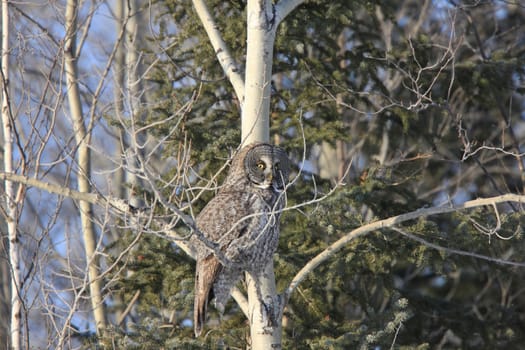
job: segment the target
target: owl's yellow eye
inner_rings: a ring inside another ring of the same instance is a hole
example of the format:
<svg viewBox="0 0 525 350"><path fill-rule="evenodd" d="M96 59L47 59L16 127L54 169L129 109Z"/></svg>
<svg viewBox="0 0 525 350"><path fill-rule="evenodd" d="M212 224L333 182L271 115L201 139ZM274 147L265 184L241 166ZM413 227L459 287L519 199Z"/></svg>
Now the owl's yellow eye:
<svg viewBox="0 0 525 350"><path fill-rule="evenodd" d="M260 161L256 163L256 165L258 169L263 170L264 170L266 166L265 166L264 162Z"/></svg>

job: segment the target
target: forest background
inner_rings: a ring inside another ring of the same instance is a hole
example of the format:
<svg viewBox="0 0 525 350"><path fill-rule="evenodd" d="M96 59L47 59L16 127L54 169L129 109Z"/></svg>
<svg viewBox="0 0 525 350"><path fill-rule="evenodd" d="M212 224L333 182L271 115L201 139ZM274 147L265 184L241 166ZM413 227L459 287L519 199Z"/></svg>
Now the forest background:
<svg viewBox="0 0 525 350"><path fill-rule="evenodd" d="M268 114L271 142L287 149L294 165L275 263L276 290L290 297L282 318L282 349L518 349L525 340L525 247L523 243L525 190L525 5L518 0L388 0L284 1L296 5L276 28ZM0 252L0 313L0 341L0 348L80 348L194 349L250 348L250 324L242 311L243 284L220 319L213 306L207 334L195 340L191 325L194 261L182 248L190 231L188 223L210 199L226 174L229 158L240 144L243 101L235 79L244 77L247 52L247 14L250 3L265 3L273 8L272 1L52 1L2 1L2 212ZM203 4L228 50L216 49L197 8Z"/></svg>

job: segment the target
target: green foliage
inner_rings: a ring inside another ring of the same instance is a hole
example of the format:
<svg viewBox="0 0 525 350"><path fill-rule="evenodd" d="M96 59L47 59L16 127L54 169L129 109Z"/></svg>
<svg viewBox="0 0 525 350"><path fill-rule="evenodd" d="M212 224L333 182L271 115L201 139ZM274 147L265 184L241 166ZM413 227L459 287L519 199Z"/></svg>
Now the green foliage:
<svg viewBox="0 0 525 350"><path fill-rule="evenodd" d="M520 149L511 122L523 112L524 53L515 46L510 34L523 19L523 10L509 8L501 18L492 13L495 28L475 28L491 57L479 58L476 35L462 8L452 24L447 10L432 5L417 33L411 33L421 15L423 2L412 2L401 19L398 10L405 1L308 1L292 13L280 27L276 40L271 120L272 135L288 150L296 165L297 180L287 195L289 207L314 200L329 192L337 176L321 175L319 151L340 150L347 156L330 162L352 166L344 182L329 197L284 213L275 267L279 291L284 289L297 272L312 258L352 230L372 220L386 218L429 206L510 192L523 192L522 158L499 152L482 151L463 159L464 150L484 144L515 152ZM298 286L285 310L283 348L288 349L430 349L439 344L446 349L470 349L519 348L524 341L525 309L523 269L456 253L460 250L502 260L521 261L525 253L522 234L525 221L521 206L498 206L498 216L492 207L424 218L404 224L400 229L435 246L426 245L394 230L381 230L355 240L314 271ZM239 106L188 1L165 1L168 11L160 18L163 40L172 43L151 76L159 102L148 116L148 123L165 119L196 95L190 110L164 150L166 157L177 152L177 145L190 139L192 165L200 175L195 184L202 185L216 173L240 141ZM193 262L161 238L144 237L125 260L115 288L125 306L137 290L141 290L133 326L120 334L123 346L142 348L245 348L248 324L233 302L229 304L221 322L211 305L210 333L202 339L194 339L191 330ZM245 52L245 2L207 1L214 10L219 28L240 63ZM469 15L485 23L483 5L469 7ZM194 205L197 210L213 195L209 192ZM313 165L301 168L304 141L306 157ZM391 23L390 46L386 43L384 29ZM454 29L463 41L448 42ZM160 137L168 132L160 127L154 130ZM169 321L165 314L174 312L175 318Z"/></svg>

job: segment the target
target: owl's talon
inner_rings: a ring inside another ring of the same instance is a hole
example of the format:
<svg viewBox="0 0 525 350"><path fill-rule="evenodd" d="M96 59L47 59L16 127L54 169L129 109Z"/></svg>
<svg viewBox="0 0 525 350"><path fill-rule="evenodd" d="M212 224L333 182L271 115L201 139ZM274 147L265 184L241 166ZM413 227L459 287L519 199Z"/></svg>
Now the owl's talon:
<svg viewBox="0 0 525 350"><path fill-rule="evenodd" d="M222 317L222 314L223 316L225 310L225 306L221 303L216 302L216 299L214 302L214 306L218 312L221 317Z"/></svg>

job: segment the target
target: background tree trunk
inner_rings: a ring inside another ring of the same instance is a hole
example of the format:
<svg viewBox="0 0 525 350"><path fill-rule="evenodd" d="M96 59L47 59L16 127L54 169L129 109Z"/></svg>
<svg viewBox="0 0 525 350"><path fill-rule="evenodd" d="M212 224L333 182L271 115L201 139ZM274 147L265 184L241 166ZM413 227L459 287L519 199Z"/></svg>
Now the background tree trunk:
<svg viewBox="0 0 525 350"><path fill-rule="evenodd" d="M70 113L74 128L74 134L78 147L77 154L78 168L77 172L78 190L83 193L91 193L90 179L91 173L90 167L91 157L89 146L91 138L90 130L86 130L84 122L80 97L78 86L76 38L77 28L78 4L76 0L68 0L66 10L66 28L65 61L67 91ZM79 206L86 261L88 271L90 298L98 336L104 336L107 326L105 308L102 293L103 284L99 274L99 257L97 251L97 239L93 221L93 214L92 205L85 201L80 201Z"/></svg>
<svg viewBox="0 0 525 350"><path fill-rule="evenodd" d="M144 104L146 97L144 73L141 52L142 38L144 34L145 26L143 26L143 19L141 7L141 2L136 0L126 1L125 12L125 16L128 20L125 26L125 38L124 43L126 67L125 72L126 79L124 81L123 91L127 94L126 98L129 104L131 115L128 123L130 126L123 135L122 142L124 148L122 151L126 156L127 169L130 170L125 172L125 182L128 186L127 197L131 204L135 207L141 207L142 203L141 198L137 197L135 191L144 185L139 177L136 176L137 172L145 164L142 164L145 155L148 151L147 146L147 137L144 131L139 131L139 124L143 123L146 112Z"/></svg>
<svg viewBox="0 0 525 350"><path fill-rule="evenodd" d="M9 266L9 238L7 234L7 220L3 219L0 223L0 287L0 315L11 315L11 270ZM2 90L1 95L2 107L2 125L5 118L9 118L9 107L7 97L8 86L7 75L9 71L9 59L8 55L9 51L9 14L7 1L3 1L2 4L2 85L1 83ZM10 342L9 338L10 330L10 317L2 317L0 320L0 346L4 345L7 347ZM0 154L2 171L5 171L5 158L7 155L5 152L5 144L7 141L2 129L2 136L3 152Z"/></svg>
<svg viewBox="0 0 525 350"><path fill-rule="evenodd" d="M11 348L15 350L21 349L22 343L21 329L22 325L22 313L20 257L19 239L17 230L18 228L18 209L16 188L14 183L10 181L5 181L4 187L5 195L5 212L7 215L7 229L8 237L10 274L11 278L10 287L11 300L10 331ZM13 146L14 138L12 130L14 126L11 114L9 81L9 55L10 51L9 40L9 6L8 1L2 1L2 103L1 108L3 132L3 149L4 171L9 173L13 172Z"/></svg>

